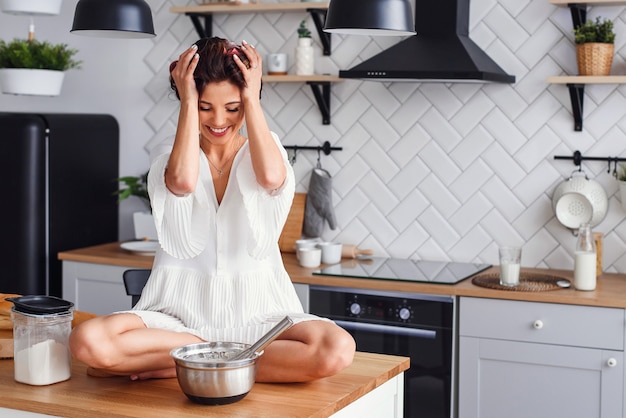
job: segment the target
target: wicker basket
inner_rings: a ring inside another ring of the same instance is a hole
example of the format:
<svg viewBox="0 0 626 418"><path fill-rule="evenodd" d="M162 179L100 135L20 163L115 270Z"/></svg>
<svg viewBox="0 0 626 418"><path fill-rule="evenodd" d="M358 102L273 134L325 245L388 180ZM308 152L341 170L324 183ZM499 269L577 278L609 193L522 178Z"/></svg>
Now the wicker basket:
<svg viewBox="0 0 626 418"><path fill-rule="evenodd" d="M610 74L611 67L614 53L614 44L604 43L585 43L585 44L576 44L576 52L579 75L593 76L605 76Z"/></svg>

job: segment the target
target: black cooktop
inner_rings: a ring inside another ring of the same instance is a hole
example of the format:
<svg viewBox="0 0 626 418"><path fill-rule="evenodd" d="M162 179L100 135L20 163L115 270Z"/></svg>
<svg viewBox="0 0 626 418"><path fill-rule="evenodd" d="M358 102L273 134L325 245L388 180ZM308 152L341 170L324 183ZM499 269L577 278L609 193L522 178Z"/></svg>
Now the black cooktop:
<svg viewBox="0 0 626 418"><path fill-rule="evenodd" d="M442 284L454 284L466 279L491 267L491 264L483 264L456 262L434 261L373 257L363 259L345 260L338 264L327 266L313 272L314 275L320 275L376 279L393 280Z"/></svg>

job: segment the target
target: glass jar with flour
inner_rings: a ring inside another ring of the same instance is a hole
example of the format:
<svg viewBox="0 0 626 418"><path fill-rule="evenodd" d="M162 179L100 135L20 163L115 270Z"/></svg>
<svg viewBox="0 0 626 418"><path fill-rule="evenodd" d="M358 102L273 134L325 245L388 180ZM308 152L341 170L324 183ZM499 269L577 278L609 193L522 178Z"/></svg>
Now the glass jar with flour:
<svg viewBox="0 0 626 418"><path fill-rule="evenodd" d="M73 303L51 296L39 296L34 295L6 299L14 303L11 313L13 325L14 349L14 377L17 382L33 385L46 385L68 380L71 374L71 354L69 348L69 337L73 315Z"/></svg>

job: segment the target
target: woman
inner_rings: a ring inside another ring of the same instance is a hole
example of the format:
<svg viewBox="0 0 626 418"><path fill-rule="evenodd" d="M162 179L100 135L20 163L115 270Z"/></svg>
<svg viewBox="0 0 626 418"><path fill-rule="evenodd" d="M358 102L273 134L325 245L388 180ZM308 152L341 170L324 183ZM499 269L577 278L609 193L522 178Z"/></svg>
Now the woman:
<svg viewBox="0 0 626 418"><path fill-rule="evenodd" d="M148 180L152 207L161 247L156 255L151 275L139 301L133 310L96 318L76 327L69 338L73 356L87 364L94 375L129 375L132 380L175 376L175 367L168 353L175 347L203 341L229 341L253 343L288 314L296 323L266 348L258 363L257 382L292 382L307 381L335 374L352 363L356 344L350 335L330 321L304 313L283 264L277 242L294 196L295 180L284 149L268 127L260 103L262 64L261 55L245 41L239 46L219 38L201 39L180 55L179 60L170 67L172 87L180 101L178 125L172 148L153 159ZM245 120L248 139L239 134Z"/></svg>

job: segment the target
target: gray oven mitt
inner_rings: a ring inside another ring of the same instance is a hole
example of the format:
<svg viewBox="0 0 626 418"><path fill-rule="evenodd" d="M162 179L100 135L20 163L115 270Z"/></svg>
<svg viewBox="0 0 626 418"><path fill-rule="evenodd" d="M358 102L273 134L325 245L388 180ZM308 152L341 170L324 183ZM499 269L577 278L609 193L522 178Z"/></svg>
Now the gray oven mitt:
<svg viewBox="0 0 626 418"><path fill-rule="evenodd" d="M316 168L311 172L310 182L305 207L303 230L304 237L320 237L323 231L324 225L324 220L327 220L332 231L336 228L336 220L334 210L332 203L332 182L330 174L325 170L320 168Z"/></svg>

